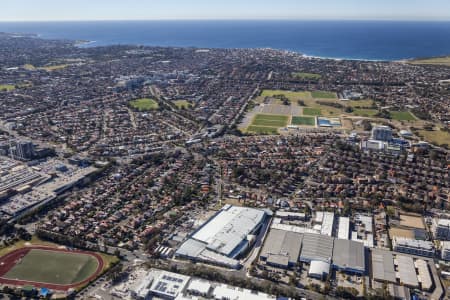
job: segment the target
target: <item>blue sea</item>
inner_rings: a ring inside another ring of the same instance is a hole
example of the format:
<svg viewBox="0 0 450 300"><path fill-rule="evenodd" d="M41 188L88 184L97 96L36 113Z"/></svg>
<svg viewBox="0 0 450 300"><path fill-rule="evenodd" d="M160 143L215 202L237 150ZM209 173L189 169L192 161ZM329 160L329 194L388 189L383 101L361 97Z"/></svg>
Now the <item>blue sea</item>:
<svg viewBox="0 0 450 300"><path fill-rule="evenodd" d="M385 60L396 60L421 57L450 55L450 22L405 22L383 21L103 21L101 22L0 22L0 32L34 33L43 38L54 39L88 40L93 42L86 46L101 46L119 44L211 48L269 48L293 51L311 56L344 59Z"/></svg>

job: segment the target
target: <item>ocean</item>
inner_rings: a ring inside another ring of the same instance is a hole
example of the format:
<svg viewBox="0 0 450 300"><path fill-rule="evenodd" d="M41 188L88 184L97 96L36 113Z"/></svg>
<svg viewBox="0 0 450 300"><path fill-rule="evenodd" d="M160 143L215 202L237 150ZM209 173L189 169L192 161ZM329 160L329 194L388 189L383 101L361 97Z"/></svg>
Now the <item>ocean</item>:
<svg viewBox="0 0 450 300"><path fill-rule="evenodd" d="M87 47L121 44L159 46L212 48L269 48L294 51L310 56L340 59L385 60L397 60L413 58L450 55L450 22L356 21L106 21L95 22L0 22L0 32L25 33L37 33L41 38L54 39L87 40L92 42L84 46Z"/></svg>

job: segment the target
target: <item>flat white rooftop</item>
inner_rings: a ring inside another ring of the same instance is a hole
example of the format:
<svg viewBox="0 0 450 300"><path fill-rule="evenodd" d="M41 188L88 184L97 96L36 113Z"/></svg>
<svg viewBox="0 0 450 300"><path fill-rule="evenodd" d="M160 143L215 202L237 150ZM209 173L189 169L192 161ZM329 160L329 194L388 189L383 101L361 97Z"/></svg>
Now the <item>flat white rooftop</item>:
<svg viewBox="0 0 450 300"><path fill-rule="evenodd" d="M226 284L221 284L215 288L213 293L214 299L221 299L244 300L263 300L268 299L266 300L276 299L276 297L270 295L249 290L230 286L224 285Z"/></svg>
<svg viewBox="0 0 450 300"><path fill-rule="evenodd" d="M350 225L350 219L347 217L340 217L339 219L338 238L341 239L349 239Z"/></svg>
<svg viewBox="0 0 450 300"><path fill-rule="evenodd" d="M401 255L397 255L394 261L397 266L398 272L396 273L396 277L399 278L401 284L411 287L419 287L418 280L415 269L414 261L412 257Z"/></svg>
<svg viewBox="0 0 450 300"><path fill-rule="evenodd" d="M248 235L253 233L258 226L263 222L265 216L265 212L261 210L251 208L226 205L213 217L196 232L192 237L194 239L206 243L208 249L209 249L227 256L233 256L233 252L242 242L246 240Z"/></svg>

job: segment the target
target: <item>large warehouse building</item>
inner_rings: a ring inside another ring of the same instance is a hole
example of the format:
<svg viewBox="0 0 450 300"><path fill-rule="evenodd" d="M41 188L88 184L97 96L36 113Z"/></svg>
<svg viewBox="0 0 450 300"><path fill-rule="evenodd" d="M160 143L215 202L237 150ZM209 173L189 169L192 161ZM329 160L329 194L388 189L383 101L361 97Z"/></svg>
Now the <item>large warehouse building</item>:
<svg viewBox="0 0 450 300"><path fill-rule="evenodd" d="M297 263L302 245L303 234L276 229L270 230L270 232L264 244L264 246L260 255L261 260L266 261L267 264L277 267L284 268L294 267Z"/></svg>
<svg viewBox="0 0 450 300"><path fill-rule="evenodd" d="M381 282L396 283L396 273L394 263L394 258L392 252L373 248L371 258L372 256L372 275L374 280Z"/></svg>
<svg viewBox="0 0 450 300"><path fill-rule="evenodd" d="M249 248L256 234L266 220L267 212L263 210L226 205L198 229L182 245L176 252L176 256L225 266L235 268L239 266L237 258Z"/></svg>
<svg viewBox="0 0 450 300"><path fill-rule="evenodd" d="M349 240L339 239L335 239L334 243L333 254L333 268L349 273L360 274L364 274L366 269L365 264L365 248L363 243Z"/></svg>
<svg viewBox="0 0 450 300"><path fill-rule="evenodd" d="M312 234L306 233L308 234L304 234L303 240L303 244L300 256L300 260L303 262L309 263L316 260L331 263L333 249L333 245L334 239L330 236L318 234Z"/></svg>

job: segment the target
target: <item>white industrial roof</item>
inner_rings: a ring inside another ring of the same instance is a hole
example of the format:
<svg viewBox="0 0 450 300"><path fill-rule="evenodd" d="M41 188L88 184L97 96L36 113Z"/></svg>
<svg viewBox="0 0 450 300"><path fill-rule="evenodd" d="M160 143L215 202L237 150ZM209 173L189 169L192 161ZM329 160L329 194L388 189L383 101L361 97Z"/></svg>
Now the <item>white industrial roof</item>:
<svg viewBox="0 0 450 300"><path fill-rule="evenodd" d="M347 217L340 217L339 219L338 238L341 239L349 239L350 225L350 219Z"/></svg>
<svg viewBox="0 0 450 300"><path fill-rule="evenodd" d="M396 283L396 275L394 265L392 252L378 249L372 249L372 275L375 280L391 282Z"/></svg>
<svg viewBox="0 0 450 300"><path fill-rule="evenodd" d="M140 298L146 298L150 292L169 297L174 298L181 293L188 282L190 277L174 273L153 269L142 279L134 291Z"/></svg>
<svg viewBox="0 0 450 300"><path fill-rule="evenodd" d="M316 229L303 227L299 226L284 224L279 223L275 223L273 222L271 226L272 229L276 229L298 233L313 233L317 234L321 232L317 230Z"/></svg>
<svg viewBox="0 0 450 300"><path fill-rule="evenodd" d="M208 281L196 279L192 279L188 287L188 291L194 291L197 293L207 295L210 290L212 286L211 285Z"/></svg>
<svg viewBox="0 0 450 300"><path fill-rule="evenodd" d="M323 220L324 214L325 213L321 211L317 211L319 212L316 212L315 223L317 223L321 224Z"/></svg>
<svg viewBox="0 0 450 300"><path fill-rule="evenodd" d="M308 273L310 275L315 275L322 276L325 274L329 274L330 266L330 264L322 261L317 261L313 260L315 261L311 261L310 266Z"/></svg>
<svg viewBox="0 0 450 300"><path fill-rule="evenodd" d="M277 211L276 214L276 216L281 217L290 217L305 218L306 216L306 214L304 213L293 212L285 211Z"/></svg>
<svg viewBox="0 0 450 300"><path fill-rule="evenodd" d="M190 277L174 273L163 271L155 271L155 278L151 287L151 292L175 298L178 294L182 292L189 281Z"/></svg>
<svg viewBox="0 0 450 300"><path fill-rule="evenodd" d="M356 215L355 219L363 224L364 224L365 230L366 232L371 233L373 232L373 220L372 216L368 216L359 214L357 215Z"/></svg>
<svg viewBox="0 0 450 300"><path fill-rule="evenodd" d="M398 271L396 275L400 280L400 283L407 286L414 287L418 287L418 280L415 269L414 262L413 258L408 256L401 255L397 255L394 261L397 266Z"/></svg>
<svg viewBox="0 0 450 300"><path fill-rule="evenodd" d="M430 250L430 251L434 249L434 246L432 242L428 241L417 240L403 237L395 237L394 236L393 241L394 246L396 245L411 248L421 249Z"/></svg>
<svg viewBox="0 0 450 300"><path fill-rule="evenodd" d="M138 297L143 298L147 297L148 293L150 292L151 286L151 285L153 282L154 275L152 273L148 273L145 277L140 280L140 281L134 289L134 291L137 295Z"/></svg>
<svg viewBox="0 0 450 300"><path fill-rule="evenodd" d="M442 251L445 251L450 250L450 241L441 241L442 249Z"/></svg>
<svg viewBox="0 0 450 300"><path fill-rule="evenodd" d="M176 252L176 255L187 258L192 259L198 260L210 263L214 263L225 266L235 268L239 266L239 261L228 257L219 253L214 252L207 249L205 243L193 239L189 239L184 242Z"/></svg>
<svg viewBox="0 0 450 300"><path fill-rule="evenodd" d="M433 284L432 280L428 266L428 264L425 260L419 259L415 261L415 266L418 270L418 281L421 283L422 289L428 290L431 289L431 288Z"/></svg>
<svg viewBox="0 0 450 300"><path fill-rule="evenodd" d="M262 300L266 299L269 300L276 299L276 297L267 294L249 290L241 288L234 287L223 284L216 286L213 292L214 299L218 299L241 300Z"/></svg>
<svg viewBox="0 0 450 300"><path fill-rule="evenodd" d="M443 226L450 227L450 219L439 219L438 221L438 225L441 226Z"/></svg>
<svg viewBox="0 0 450 300"><path fill-rule="evenodd" d="M332 236L333 231L334 217L334 213L330 212L325 212L323 215L323 219L322 223L321 234L329 236Z"/></svg>
<svg viewBox="0 0 450 300"><path fill-rule="evenodd" d="M220 212L213 217L191 237L196 240L201 241L207 244L207 248L225 255L229 257L232 253L247 237L263 220L265 216L265 212L261 210L257 209L233 206L225 206Z"/></svg>

